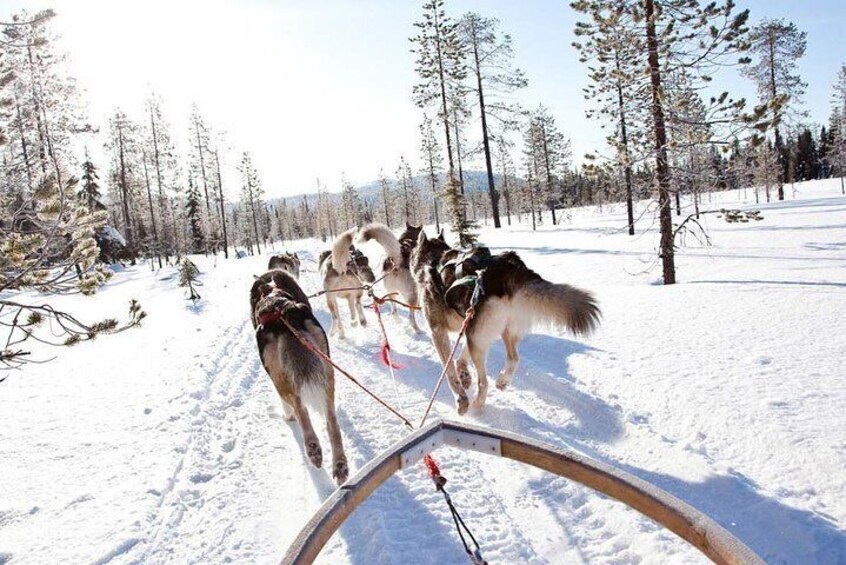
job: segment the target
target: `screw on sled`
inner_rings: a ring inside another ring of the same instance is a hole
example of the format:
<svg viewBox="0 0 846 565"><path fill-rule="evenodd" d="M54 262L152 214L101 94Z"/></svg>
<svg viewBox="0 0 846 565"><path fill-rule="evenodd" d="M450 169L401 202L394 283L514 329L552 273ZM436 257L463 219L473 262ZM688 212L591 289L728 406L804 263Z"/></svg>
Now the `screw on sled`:
<svg viewBox="0 0 846 565"><path fill-rule="evenodd" d="M764 561L743 543L705 514L646 481L610 465L592 460L571 451L554 447L508 432L489 429L457 422L438 420L412 434L370 462L329 497L292 543L282 561L284 565L306 564L314 561L325 544L351 513L383 483L398 471L414 465L432 451L443 445L472 450L521 462L575 481L622 502L672 531L717 564L737 565L741 564L764 565Z"/></svg>

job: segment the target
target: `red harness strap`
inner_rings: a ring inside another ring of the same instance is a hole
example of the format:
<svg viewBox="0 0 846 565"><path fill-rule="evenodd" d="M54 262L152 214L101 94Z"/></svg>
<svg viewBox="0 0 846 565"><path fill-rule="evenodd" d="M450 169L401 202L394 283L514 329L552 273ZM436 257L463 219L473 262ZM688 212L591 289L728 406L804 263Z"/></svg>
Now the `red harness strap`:
<svg viewBox="0 0 846 565"><path fill-rule="evenodd" d="M282 317L282 311L274 309L259 316L258 323L262 326L267 326L267 325L277 321Z"/></svg>

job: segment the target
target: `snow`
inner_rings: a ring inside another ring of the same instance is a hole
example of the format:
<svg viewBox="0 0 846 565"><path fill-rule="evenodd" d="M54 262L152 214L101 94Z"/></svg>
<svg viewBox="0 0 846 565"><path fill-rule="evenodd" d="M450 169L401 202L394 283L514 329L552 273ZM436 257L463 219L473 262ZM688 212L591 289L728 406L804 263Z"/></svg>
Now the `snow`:
<svg viewBox="0 0 846 565"><path fill-rule="evenodd" d="M578 210L560 226L545 226L534 234L526 223L481 233L493 250L514 249L545 278L593 290L604 309L601 331L586 340L566 335L534 335L524 340L515 384L503 393L492 387L485 411L468 415L470 422L517 432L618 466L660 487L710 515L770 563L846 563L846 220L846 200L836 180L797 184L795 199L767 204L741 203L743 192L716 194L702 206L761 209L764 221L731 225L714 216L703 216L714 245L682 248L677 258L679 285L663 288L654 258L656 233L625 235L623 208ZM194 304L184 298L173 267L154 272L142 264L118 273L95 298L64 297L56 301L88 320L123 312L131 297L138 298L149 315L141 328L55 352L56 360L11 374L0 386L0 563L275 563L334 486L326 471L308 466L297 426L283 421L281 405L259 362L247 313L249 284L266 267L267 255L234 261L193 258L202 271L203 299ZM570 481L501 459L445 448L435 453L452 495L491 563L699 563L705 559L668 531L622 505ZM463 563L465 559L447 510L420 465L391 478L356 511L320 555L324 563ZM338 375L339 419L352 472L406 434L402 424ZM405 319L386 317L394 358L406 368L396 371L402 404L413 422L421 415L440 367L427 335L413 335ZM331 342L333 358L388 401L398 404L387 369L379 363L379 334L371 311L369 325ZM320 289L314 259L325 244L311 240L284 246L305 258L301 284L308 293ZM451 394L445 386L435 403L435 415L455 418ZM489 372L495 375L505 357L500 343L490 351ZM328 327L324 300L314 299L318 317ZM320 440L329 448L324 425L315 417ZM378 247L363 247L374 262L381 255Z"/></svg>
<svg viewBox="0 0 846 565"><path fill-rule="evenodd" d="M126 246L126 242L123 236L117 229L110 225L106 225L101 229L102 233L101 237L105 240L109 240L117 242L120 246L124 247Z"/></svg>

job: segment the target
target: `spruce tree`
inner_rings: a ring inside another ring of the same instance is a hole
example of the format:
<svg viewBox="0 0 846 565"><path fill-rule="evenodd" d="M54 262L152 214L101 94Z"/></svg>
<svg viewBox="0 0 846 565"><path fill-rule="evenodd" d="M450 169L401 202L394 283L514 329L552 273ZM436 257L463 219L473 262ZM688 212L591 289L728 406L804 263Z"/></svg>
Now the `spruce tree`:
<svg viewBox="0 0 846 565"><path fill-rule="evenodd" d="M85 155L86 159L82 165L82 172L80 190L78 194L79 198L83 201L90 212L95 212L101 210L105 210L106 206L101 201L101 196L99 182L99 178L96 167L90 159L86 150Z"/></svg>
<svg viewBox="0 0 846 565"><path fill-rule="evenodd" d="M192 177L189 175L188 182L189 187L186 196L185 211L189 223L190 241L190 251L193 253L200 253L205 251L204 243L205 239L202 227L202 216L200 199L201 197Z"/></svg>

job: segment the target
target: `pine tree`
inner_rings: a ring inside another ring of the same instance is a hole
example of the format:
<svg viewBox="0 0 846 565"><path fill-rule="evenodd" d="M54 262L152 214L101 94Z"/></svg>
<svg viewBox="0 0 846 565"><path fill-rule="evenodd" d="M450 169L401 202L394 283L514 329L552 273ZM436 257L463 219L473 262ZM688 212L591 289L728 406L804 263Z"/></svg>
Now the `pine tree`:
<svg viewBox="0 0 846 565"><path fill-rule="evenodd" d="M193 301L201 298L201 297L194 287L200 285L198 277L200 273L197 267L189 258L185 257L180 263L179 272L179 286L188 288L189 292L189 299Z"/></svg>
<svg viewBox="0 0 846 565"><path fill-rule="evenodd" d="M137 196L134 189L132 162L135 158L137 146L137 126L131 122L123 111L118 109L113 114L109 120L109 136L106 146L112 156L111 172L112 188L118 190L112 196L113 201L119 203L124 237L133 262L138 247L133 226L137 225L139 220L133 216L132 212L137 209Z"/></svg>
<svg viewBox="0 0 846 565"><path fill-rule="evenodd" d="M217 184L217 194L216 198L219 211L219 216L221 224L222 234L222 244L225 258L228 258L228 236L226 220L225 205L225 197L222 180L220 162L220 148L216 146L213 152Z"/></svg>
<svg viewBox="0 0 846 565"><path fill-rule="evenodd" d="M655 186L658 194L660 235L659 254L662 261L662 273L665 284L674 284L676 279L674 255L674 232L671 215L671 193L673 186L668 151L668 119L674 114L667 90L671 77L682 71L689 73L692 89L698 90L708 83L715 68L731 61L746 62L746 58L738 57L746 47L748 10L735 15L733 1L713 2L703 6L692 0L620 0L612 6L625 11L624 29L641 38L645 47L648 82L645 89L634 90L639 102L649 108L648 130L652 143L651 158L654 162ZM758 118L759 114L744 119L741 114L745 103L730 98L726 92L712 98L706 109L707 124L715 126L711 134L727 136L738 134L731 128L742 129ZM592 8L602 9L603 2L590 2ZM637 58L644 57L639 52Z"/></svg>
<svg viewBox="0 0 846 565"><path fill-rule="evenodd" d="M440 231L440 221L438 211L437 190L438 182L438 178L442 165L442 159L440 153L440 147L432 126L432 121L424 114L423 122L419 126L421 138L420 152L424 164L423 171L428 178L430 188L432 197L432 208L436 227L436 231ZM405 181L403 181L404 187L405 190ZM461 210L457 211L460 215Z"/></svg>
<svg viewBox="0 0 846 565"><path fill-rule="evenodd" d="M633 164L634 160L632 134L638 135L637 128L643 108L638 106L633 91L642 86L643 76L638 54L644 50L644 40L637 32L624 2L592 2L581 0L570 4L574 9L591 17L591 22L578 22L574 33L582 40L572 44L580 53L580 61L589 64L589 76L592 82L585 90L585 98L594 101L596 107L587 112L587 118L592 119L598 117L612 126L612 133L607 140L615 150L615 158L619 167L623 172L629 236L634 234L633 183Z"/></svg>
<svg viewBox="0 0 846 565"><path fill-rule="evenodd" d="M71 173L77 166L72 149L73 135L91 130L81 121L73 79L64 72L61 63L64 55L56 49L50 24L55 13L47 10L31 16L24 12L14 16L12 22L0 24L3 40L0 55L0 142L6 155L0 174L0 184L3 188L0 198L0 325L5 333L0 348L0 369L18 368L28 362L41 362L31 357L28 345L33 342L49 345L71 345L136 325L144 317L139 307L133 302L130 321L121 326L114 318L88 324L51 304L53 295L72 293L92 294L112 275L98 260L99 252L95 234L103 229L109 213L100 205L96 169L88 158L83 168L86 177L83 189ZM33 290L42 294L35 305L31 299L18 301L19 292Z"/></svg>
<svg viewBox="0 0 846 565"><path fill-rule="evenodd" d="M158 207L161 229L162 245L166 261L172 253L178 255L180 251L180 234L171 198L176 197L178 192L175 150L169 128L162 111L160 98L154 93L149 95L146 101L147 119L148 128L145 143L145 151L151 162L157 189Z"/></svg>
<svg viewBox="0 0 846 565"><path fill-rule="evenodd" d="M554 226L557 222L556 207L560 202L561 198L558 188L563 170L568 166L571 153L570 144L558 130L553 117L544 106L540 105L534 112L531 117L524 135L524 141L527 147L526 152L530 156L535 180L539 183L543 197L551 213L551 219Z"/></svg>
<svg viewBox="0 0 846 565"><path fill-rule="evenodd" d="M259 211L264 208L262 200L263 192L258 174L252 162L252 158L248 152L244 152L239 167L239 171L242 178L242 191L241 200L252 226L256 245L257 253L261 253L259 243L261 240L259 233Z"/></svg>
<svg viewBox="0 0 846 565"><path fill-rule="evenodd" d="M464 15L459 24L462 38L471 57L471 66L475 79L475 91L478 103L482 134L482 144L484 153L488 185L488 190L495 229L501 227L499 208L499 194L495 189L491 145L491 134L488 123L490 118L497 120L502 130L507 131L516 127L516 117L520 112L519 106L501 97L511 95L518 90L526 87L528 83L523 72L512 65L513 57L513 47L510 35L500 33L498 20L470 12Z"/></svg>
<svg viewBox="0 0 846 565"><path fill-rule="evenodd" d="M415 103L422 109L435 106L443 128L445 143L445 150L448 164L446 190L457 190L460 196L460 181L456 176L456 171L453 134L450 125L453 105L449 95L456 96L462 92L460 84L466 77L463 47L458 32L458 24L447 17L443 7L443 0L428 0L422 5L423 13L422 20L414 24L419 30L418 34L410 39L416 45L412 50L417 56L415 70L421 80L413 89ZM463 198L449 198L445 199L452 205L464 205ZM465 217L464 209L450 212L451 217ZM440 224L437 215L437 203L435 203L436 224ZM469 234L458 233L459 238L468 238Z"/></svg>
<svg viewBox="0 0 846 565"><path fill-rule="evenodd" d="M780 168L778 178L778 200L784 200L783 186L786 163L784 145L781 135L781 128L785 120L798 105L807 86L796 71L798 62L805 54L807 33L799 30L795 24L782 20L765 19L762 23L754 27L749 34L750 50L757 60L742 70L743 75L753 80L757 86L760 102L771 107L775 147Z"/></svg>
<svg viewBox="0 0 846 565"><path fill-rule="evenodd" d="M391 182L385 174L383 169L380 168L378 180L379 186L380 184L382 211L384 215L385 226L391 227L391 211L393 199L391 186Z"/></svg>
<svg viewBox="0 0 846 565"><path fill-rule="evenodd" d="M842 194L846 194L846 185L843 180L846 175L846 63L842 63L834 84L834 91L832 99L832 111L829 133L831 140L831 146L828 152L827 160L836 174L840 177Z"/></svg>

